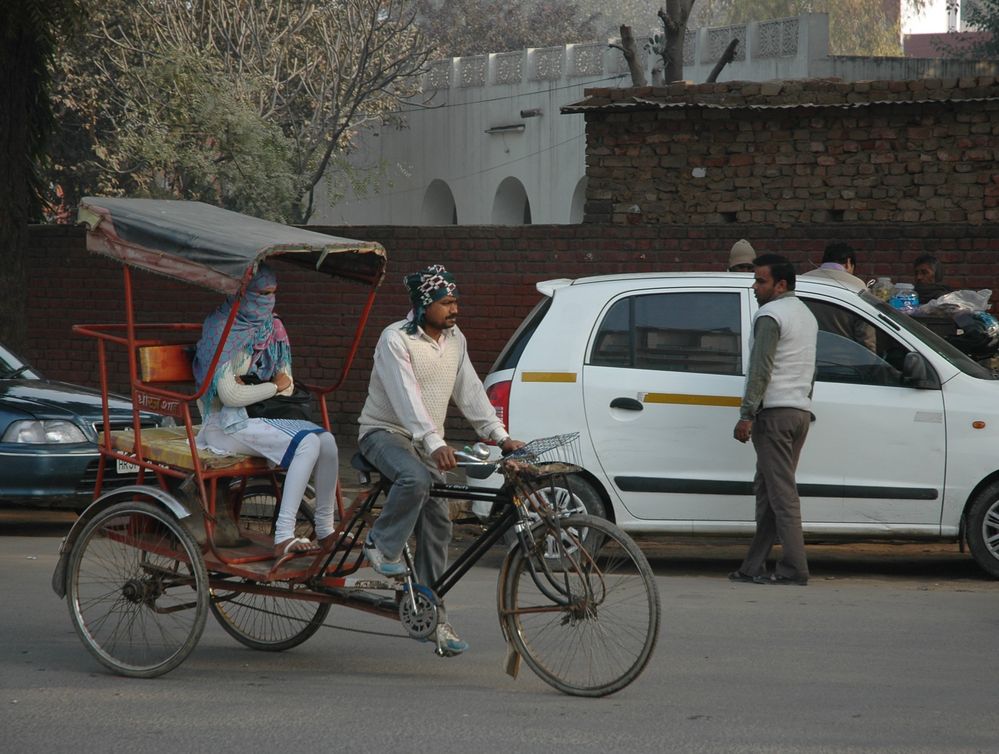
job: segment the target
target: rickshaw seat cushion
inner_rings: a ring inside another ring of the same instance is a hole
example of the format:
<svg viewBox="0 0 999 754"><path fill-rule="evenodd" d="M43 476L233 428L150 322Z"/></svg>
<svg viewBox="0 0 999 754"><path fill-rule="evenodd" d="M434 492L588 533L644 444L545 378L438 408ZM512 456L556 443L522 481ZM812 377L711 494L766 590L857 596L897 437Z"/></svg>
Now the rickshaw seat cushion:
<svg viewBox="0 0 999 754"><path fill-rule="evenodd" d="M162 464L170 467L193 471L194 465L191 449L185 428L181 426L169 427L146 428L141 430L142 455L148 461ZM235 475L249 475L267 472L271 468L265 458L243 455L219 455L207 450L197 449L198 456L203 469L225 469ZM110 433L112 449L135 454L135 433L131 431L114 431ZM197 435L198 426L192 428ZM103 435L98 440L103 445Z"/></svg>

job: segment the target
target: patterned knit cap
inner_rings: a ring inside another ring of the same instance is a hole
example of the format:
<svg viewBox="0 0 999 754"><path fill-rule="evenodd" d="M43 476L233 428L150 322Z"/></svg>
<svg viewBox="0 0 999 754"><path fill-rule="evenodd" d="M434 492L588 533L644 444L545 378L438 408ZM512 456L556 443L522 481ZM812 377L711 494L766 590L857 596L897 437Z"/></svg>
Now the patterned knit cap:
<svg viewBox="0 0 999 754"><path fill-rule="evenodd" d="M422 326L425 320L426 308L438 300L447 296L457 296L458 292L454 278L442 265L432 265L422 270L408 275L404 279L411 301L413 312L413 320L405 327L406 331L412 334L416 331L417 327Z"/></svg>

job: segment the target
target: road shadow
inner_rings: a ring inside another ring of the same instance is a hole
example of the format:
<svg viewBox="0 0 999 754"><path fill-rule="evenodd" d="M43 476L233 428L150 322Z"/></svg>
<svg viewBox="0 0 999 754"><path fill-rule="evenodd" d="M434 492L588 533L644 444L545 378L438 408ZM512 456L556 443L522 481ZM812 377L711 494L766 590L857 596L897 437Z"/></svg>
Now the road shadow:
<svg viewBox="0 0 999 754"><path fill-rule="evenodd" d="M78 516L76 512L71 511L48 509L40 509L8 504L0 504L0 536L20 536L61 537L66 535Z"/></svg>
<svg viewBox="0 0 999 754"><path fill-rule="evenodd" d="M812 580L843 578L858 579L900 579L948 581L965 580L988 583L996 581L978 567L968 552L961 552L958 543L865 542L861 543L807 543L806 548ZM636 539L657 575L725 575L738 567L748 547L749 539L705 540L693 538L669 538L641 535ZM770 558L770 566L781 555L778 545Z"/></svg>

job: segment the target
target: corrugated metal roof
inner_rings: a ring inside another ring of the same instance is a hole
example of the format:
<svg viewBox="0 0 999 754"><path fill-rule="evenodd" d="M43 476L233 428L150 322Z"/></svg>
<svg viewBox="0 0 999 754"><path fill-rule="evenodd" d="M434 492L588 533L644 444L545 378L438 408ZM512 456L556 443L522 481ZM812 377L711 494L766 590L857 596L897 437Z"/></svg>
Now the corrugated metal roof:
<svg viewBox="0 0 999 754"><path fill-rule="evenodd" d="M711 109L769 110L784 109L821 109L825 108L846 109L895 104L914 105L948 102L961 103L975 103L999 101L999 96L956 98L883 99L852 102L814 102L748 103L744 101L721 102L695 101L669 101L653 97L641 96L633 96L615 100L604 96L592 96L578 102L563 106L561 112L567 114L582 113L603 110L698 108Z"/></svg>

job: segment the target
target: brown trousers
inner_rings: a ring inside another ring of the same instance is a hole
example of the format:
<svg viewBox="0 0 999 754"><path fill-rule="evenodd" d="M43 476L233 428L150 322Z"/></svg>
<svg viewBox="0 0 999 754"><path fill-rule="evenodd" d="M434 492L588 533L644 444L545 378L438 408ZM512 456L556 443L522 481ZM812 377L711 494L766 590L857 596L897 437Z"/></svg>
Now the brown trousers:
<svg viewBox="0 0 999 754"><path fill-rule="evenodd" d="M754 490L756 498L756 530L747 554L739 569L742 573L753 576L766 574L766 559L778 538L782 547L782 557L775 567L775 574L793 579L807 579L809 575L802 530L800 504L794 473L809 429L810 415L808 411L792 408L761 409L753 422L752 440L757 456Z"/></svg>

